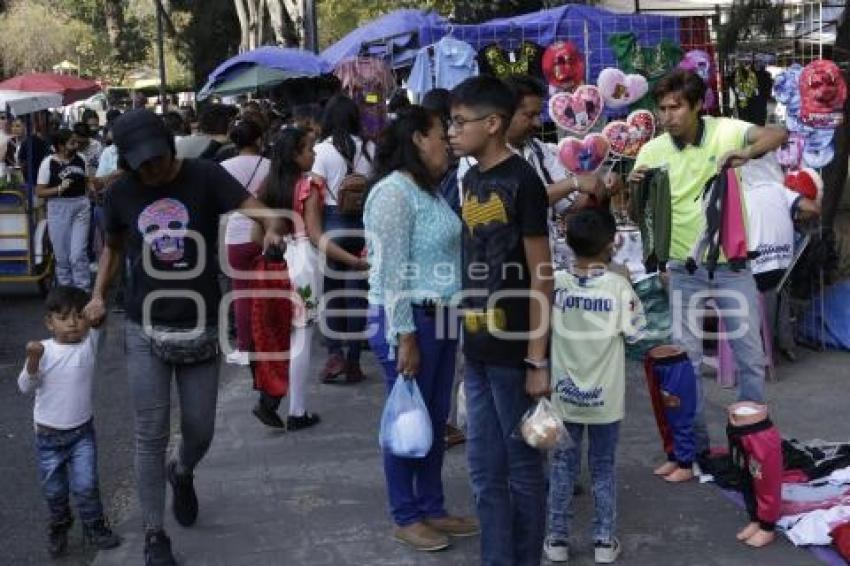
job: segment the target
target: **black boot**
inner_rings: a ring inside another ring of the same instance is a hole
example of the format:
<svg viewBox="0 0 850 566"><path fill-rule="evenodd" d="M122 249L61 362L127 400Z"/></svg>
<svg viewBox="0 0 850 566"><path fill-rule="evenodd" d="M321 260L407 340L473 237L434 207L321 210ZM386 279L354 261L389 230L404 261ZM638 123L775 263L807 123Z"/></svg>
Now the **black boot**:
<svg viewBox="0 0 850 566"><path fill-rule="evenodd" d="M163 530L151 531L146 532L144 550L145 566L177 566L176 561L172 553L170 540Z"/></svg>
<svg viewBox="0 0 850 566"><path fill-rule="evenodd" d="M278 428L282 429L286 426L278 414L277 410L280 404L281 398L273 397L265 393L261 393L260 398L252 411L258 420L267 426L274 428Z"/></svg>
<svg viewBox="0 0 850 566"><path fill-rule="evenodd" d="M173 490L173 509L174 515L178 523L185 527L191 526L196 522L198 513L198 501L193 482L193 473L188 473L181 475L177 473L177 461L170 461L167 467L167 476Z"/></svg>
<svg viewBox="0 0 850 566"><path fill-rule="evenodd" d="M68 540L68 532L73 525L73 516L68 516L67 518L52 521L48 530L48 552L52 558L57 558L62 556L67 552Z"/></svg>
<svg viewBox="0 0 850 566"><path fill-rule="evenodd" d="M96 547L100 550L105 550L118 547L123 540L109 528L104 519L100 519L91 523L84 525L83 531L86 542Z"/></svg>

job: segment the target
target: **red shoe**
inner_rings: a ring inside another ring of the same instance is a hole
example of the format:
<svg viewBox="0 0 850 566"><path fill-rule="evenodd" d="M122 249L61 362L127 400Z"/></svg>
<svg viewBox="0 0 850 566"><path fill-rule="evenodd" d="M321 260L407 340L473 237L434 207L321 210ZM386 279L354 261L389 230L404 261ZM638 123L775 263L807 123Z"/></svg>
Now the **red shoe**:
<svg viewBox="0 0 850 566"><path fill-rule="evenodd" d="M342 376L346 370L346 363L341 354L331 354L328 359L324 368L321 374L321 381L324 383L332 383Z"/></svg>
<svg viewBox="0 0 850 566"><path fill-rule="evenodd" d="M360 366L359 361L355 362L350 361L345 363L345 367L346 383L352 384L362 382L366 377L362 370Z"/></svg>

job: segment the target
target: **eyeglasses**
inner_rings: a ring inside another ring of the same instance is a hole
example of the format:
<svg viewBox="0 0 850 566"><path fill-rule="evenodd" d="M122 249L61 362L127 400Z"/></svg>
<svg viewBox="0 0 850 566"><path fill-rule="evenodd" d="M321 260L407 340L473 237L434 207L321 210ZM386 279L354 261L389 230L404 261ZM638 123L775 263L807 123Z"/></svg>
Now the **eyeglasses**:
<svg viewBox="0 0 850 566"><path fill-rule="evenodd" d="M485 120L494 115L504 118L503 114L490 113L479 117L467 119L462 116L457 116L451 117L448 121L448 127L454 127L457 131L463 130L466 125L471 123L480 122Z"/></svg>

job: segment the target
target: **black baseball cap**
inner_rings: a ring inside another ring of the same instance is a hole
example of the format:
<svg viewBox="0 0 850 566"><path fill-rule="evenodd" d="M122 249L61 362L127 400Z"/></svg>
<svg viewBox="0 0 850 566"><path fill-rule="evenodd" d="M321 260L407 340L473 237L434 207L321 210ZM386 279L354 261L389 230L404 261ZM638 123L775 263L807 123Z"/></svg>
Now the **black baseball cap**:
<svg viewBox="0 0 850 566"><path fill-rule="evenodd" d="M117 146L118 152L132 169L136 170L145 162L155 158L167 155L173 152L171 136L158 116L149 110L143 109L135 109L125 113L114 122L112 129L113 142Z"/></svg>

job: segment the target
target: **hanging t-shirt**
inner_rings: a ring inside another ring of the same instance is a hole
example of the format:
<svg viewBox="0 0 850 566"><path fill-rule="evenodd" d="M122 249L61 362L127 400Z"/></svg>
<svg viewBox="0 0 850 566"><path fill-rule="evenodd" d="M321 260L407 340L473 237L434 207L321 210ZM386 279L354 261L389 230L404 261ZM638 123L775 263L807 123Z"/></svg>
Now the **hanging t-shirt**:
<svg viewBox="0 0 850 566"><path fill-rule="evenodd" d="M479 69L475 51L468 43L449 37L445 37L434 45L422 49L418 52L408 80L408 88L418 94L423 94L435 88L443 88L451 90L467 78L478 75Z"/></svg>
<svg viewBox="0 0 850 566"><path fill-rule="evenodd" d="M482 74L488 74L501 78L505 78L514 75L531 75L543 81L542 61L543 49L538 45L528 41L523 41L517 50L506 50L497 44L490 44L481 49L478 55L479 66Z"/></svg>
<svg viewBox="0 0 850 566"><path fill-rule="evenodd" d="M734 70L732 83L735 96L736 111L739 119L763 126L766 121L766 109L772 86L762 85L766 90L765 94L761 94L758 74L749 66L739 66Z"/></svg>
<svg viewBox="0 0 850 566"><path fill-rule="evenodd" d="M597 275L580 277L566 271L558 271L555 275L555 288L552 312L552 403L562 420L578 423L605 424L623 420L625 408L625 342L632 344L640 339L647 325L641 303L630 284L623 276L604 270Z"/></svg>
<svg viewBox="0 0 850 566"><path fill-rule="evenodd" d="M464 317L464 352L469 359L492 365L520 366L527 355L529 316L529 302L530 274L522 238L548 236L546 212L548 203L545 188L532 167L519 156L514 155L482 173L477 164L464 175L462 182L463 260L464 307L469 310ZM508 295L492 300L492 295L503 292Z"/></svg>
<svg viewBox="0 0 850 566"><path fill-rule="evenodd" d="M764 157L750 161L739 169L747 213L747 225L748 249L757 252L759 256L750 261L750 268L755 275L775 270L783 270L790 266L794 253L794 228L792 219L793 209L801 198L800 194L785 187L783 183L783 175L774 153L770 153Z"/></svg>
<svg viewBox="0 0 850 566"><path fill-rule="evenodd" d="M638 73L646 77L649 87L649 92L653 91L655 84L666 74L677 66L682 59L684 52L678 44L668 39L662 39L657 45L649 47L641 47L635 34L631 32L617 33L609 35L608 42L612 49L617 60L617 67L626 74ZM643 108L653 110L655 106L654 96L646 96L630 107L634 109Z"/></svg>
<svg viewBox="0 0 850 566"><path fill-rule="evenodd" d="M82 157L75 154L69 161L63 161L54 154L43 159L38 171L37 184L49 187L56 187L60 185L68 178L71 182L70 186L59 195L49 198L76 198L86 195L86 165Z"/></svg>
<svg viewBox="0 0 850 566"><path fill-rule="evenodd" d="M126 309L128 318L142 324L143 303L148 296L156 292L177 295L157 298L150 304L150 318L153 323L190 329L198 324L199 313L205 315L207 326L217 322L220 297L216 256L220 215L238 208L250 195L233 177L219 165L205 160L184 160L177 176L165 185L155 187L142 185L135 175L124 175L115 181L105 198L105 223L107 232L125 235L126 251L132 273L127 285Z"/></svg>

